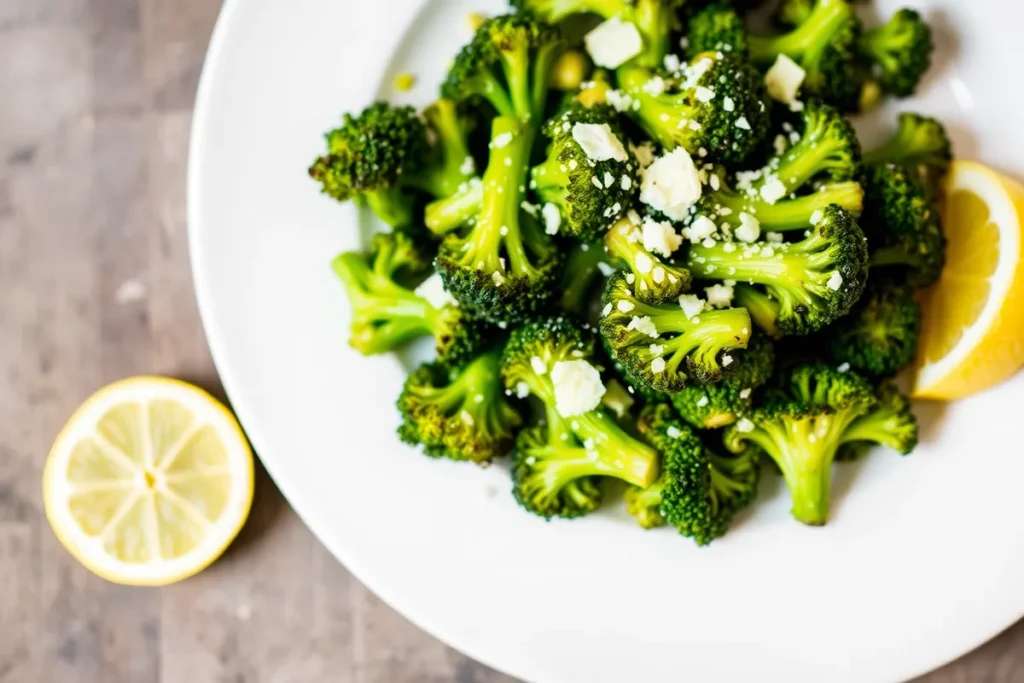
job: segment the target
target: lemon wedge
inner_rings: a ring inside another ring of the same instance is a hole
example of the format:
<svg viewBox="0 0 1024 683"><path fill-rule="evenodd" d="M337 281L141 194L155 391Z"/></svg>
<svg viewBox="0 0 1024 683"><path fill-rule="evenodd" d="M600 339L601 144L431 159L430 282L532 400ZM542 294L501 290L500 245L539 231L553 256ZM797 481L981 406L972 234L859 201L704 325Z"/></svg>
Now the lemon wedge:
<svg viewBox="0 0 1024 683"><path fill-rule="evenodd" d="M90 397L72 417L56 439L43 471L43 492L46 517L62 544L84 567L112 582L130 585L164 586L197 573L217 559L237 535L249 513L253 494L253 458L247 441L233 415L211 395L189 384L165 378L139 377L111 384Z"/></svg>
<svg viewBox="0 0 1024 683"><path fill-rule="evenodd" d="M943 209L944 226L948 240L947 263L939 282L925 294L924 322L918 360L914 395L919 398L953 400L983 391L1009 378L1024 365L1024 186L978 163L959 161L953 163L948 176Z"/></svg>

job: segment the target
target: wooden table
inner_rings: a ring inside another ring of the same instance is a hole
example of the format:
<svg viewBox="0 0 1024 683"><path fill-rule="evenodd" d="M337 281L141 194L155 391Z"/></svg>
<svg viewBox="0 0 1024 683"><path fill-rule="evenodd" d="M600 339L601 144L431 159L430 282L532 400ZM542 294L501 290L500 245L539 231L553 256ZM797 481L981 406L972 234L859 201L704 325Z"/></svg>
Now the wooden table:
<svg viewBox="0 0 1024 683"><path fill-rule="evenodd" d="M241 682L488 683L511 680L465 658L405 621L350 576L306 530L262 472L252 517L238 542L218 564L197 577L160 591L112 586L86 572L61 549L42 516L40 470L53 436L73 409L92 391L110 380L141 373L168 374L220 391L193 301L185 236L185 168L191 109L206 44L219 7L217 0L0 0L0 373L0 683ZM1024 682L1024 625L1019 624L995 641L923 682Z"/></svg>

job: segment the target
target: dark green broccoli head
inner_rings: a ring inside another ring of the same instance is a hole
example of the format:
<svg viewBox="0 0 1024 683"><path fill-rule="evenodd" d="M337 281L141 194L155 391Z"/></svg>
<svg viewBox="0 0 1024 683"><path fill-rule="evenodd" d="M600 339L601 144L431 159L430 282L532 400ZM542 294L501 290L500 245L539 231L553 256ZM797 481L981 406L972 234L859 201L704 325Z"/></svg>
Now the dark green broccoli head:
<svg viewBox="0 0 1024 683"><path fill-rule="evenodd" d="M740 282L763 285L767 293L779 306L773 327L785 334L806 335L821 329L847 313L861 296L867 277L867 247L862 231L849 213L834 205L827 208L804 240L792 243L760 243L740 244L729 242L716 242L712 245L696 244L690 248L686 265L699 278L711 280L731 279Z"/></svg>
<svg viewBox="0 0 1024 683"><path fill-rule="evenodd" d="M870 64L870 77L877 81L885 93L899 97L908 97L913 95L922 78L930 66L934 46L931 29L918 12L912 9L905 8L897 11L885 25L863 33L859 42L859 49L862 55Z"/></svg>
<svg viewBox="0 0 1024 683"><path fill-rule="evenodd" d="M606 357L605 361L611 370L611 376L619 379L624 383L627 393L646 403L655 403L669 400L669 394L657 391L647 386L645 382L634 376L622 363L615 359L611 344L605 337L600 336L601 345Z"/></svg>
<svg viewBox="0 0 1024 683"><path fill-rule="evenodd" d="M739 363L717 384L691 384L671 396L672 404L683 419L691 425L699 429L717 429L733 423L743 414L750 410L754 401L754 392L768 381L774 369L775 361L774 346L764 335L755 334L751 337L747 350L737 353Z"/></svg>
<svg viewBox="0 0 1024 683"><path fill-rule="evenodd" d="M771 392L781 392L786 399L794 399L804 404L835 409L866 410L874 402L871 384L866 380L854 372L844 371L823 363L806 363L795 366L776 379L776 384L771 388Z"/></svg>
<svg viewBox="0 0 1024 683"><path fill-rule="evenodd" d="M429 263L409 238L400 233L376 235L370 255L354 252L343 253L333 261L333 268L345 287L351 306L351 346L365 355L387 352L417 337L433 336L439 357L455 364L472 356L486 343L489 333L486 326L455 305L437 306L408 287L407 283L423 279L423 275L429 271Z"/></svg>
<svg viewBox="0 0 1024 683"><path fill-rule="evenodd" d="M917 420L911 409L910 402L891 381L883 381L875 390L875 403L868 411L853 422L843 435L845 444L853 446L872 443L884 445L904 455L911 453L917 446L919 439L919 428Z"/></svg>
<svg viewBox="0 0 1024 683"><path fill-rule="evenodd" d="M593 460L590 453L578 443L561 422L557 425L546 425L529 428L520 432L516 442L512 465L513 494L519 504L528 511L545 518L577 518L599 509L603 496L599 477L593 470Z"/></svg>
<svg viewBox="0 0 1024 683"><path fill-rule="evenodd" d="M918 345L922 318L920 305L915 301L912 288L873 275L862 298L848 316L842 318L826 331L826 348L831 359L838 363L846 363L855 370L874 376L891 376L910 364Z"/></svg>
<svg viewBox="0 0 1024 683"><path fill-rule="evenodd" d="M398 433L402 440L413 445L422 444L427 455L483 463L505 455L511 450L519 427L522 423L521 416L506 398L499 371L500 349L494 349L481 355L460 367L438 362L423 364L407 378L397 404L402 418Z"/></svg>
<svg viewBox="0 0 1024 683"><path fill-rule="evenodd" d="M952 160L952 145L944 126L936 119L912 113L904 113L899 116L897 129L893 136L880 146L864 155L865 162L869 164L883 164L890 163L906 167L914 172L925 184L933 196L938 193L938 185Z"/></svg>
<svg viewBox="0 0 1024 683"><path fill-rule="evenodd" d="M742 161L760 144L767 134L770 123L769 99L761 75L749 64L719 53L699 55L683 68L680 76L660 74L650 70L638 68L620 70L619 85L633 100L634 104L628 111L653 139L668 149L681 147L692 155L727 163Z"/></svg>
<svg viewBox="0 0 1024 683"><path fill-rule="evenodd" d="M532 186L542 203L550 203L557 207L561 220L554 230L588 241L596 240L632 207L639 184L639 166L624 144L627 139L617 121L615 109L607 105L588 107L576 103L546 124L543 132L550 141L545 161L532 169Z"/></svg>
<svg viewBox="0 0 1024 683"><path fill-rule="evenodd" d="M604 246L610 261L628 271L624 277L639 301L654 304L677 300L681 294L689 291L692 279L689 270L669 259L647 249L643 241L641 226L627 218L619 221L607 231L604 237ZM653 221L666 233L673 246L679 247L683 241L670 224Z"/></svg>
<svg viewBox="0 0 1024 683"><path fill-rule="evenodd" d="M426 128L412 107L397 107L378 101L356 116L346 113L341 127L326 133L327 154L318 158L309 169L310 176L319 182L324 193L342 202L352 200L367 204L380 219L393 226L404 227L412 223L413 200L402 184L403 175L415 173L424 163L428 152Z"/></svg>
<svg viewBox="0 0 1024 683"><path fill-rule="evenodd" d="M558 29L527 13L500 16L489 19L477 31L473 39L459 52L442 88L442 95L452 100L474 104L479 101L489 102L500 116L515 117L525 122L537 124L542 118L552 70L557 59L564 49L564 43Z"/></svg>
<svg viewBox="0 0 1024 683"><path fill-rule="evenodd" d="M770 36L751 36L748 40L750 58L761 66L771 66L781 54L787 55L802 67L806 73L802 88L803 93L816 96L843 110L851 110L857 107L860 91L860 83L857 45L861 31L861 25L847 0L817 0L804 20L787 33Z"/></svg>
<svg viewBox="0 0 1024 683"><path fill-rule="evenodd" d="M714 2L693 14L688 21L686 39L686 54L689 59L699 54L720 51L742 59L747 57L747 33L742 16L728 3Z"/></svg>
<svg viewBox="0 0 1024 683"><path fill-rule="evenodd" d="M751 320L745 309L707 310L688 314L679 303L647 304L636 298L624 272L617 272L610 278L605 291L600 329L609 344L614 358L623 365L633 377L655 391L676 393L692 381L711 383L720 381L724 371L734 360L731 352L745 348L750 336Z"/></svg>
<svg viewBox="0 0 1024 683"><path fill-rule="evenodd" d="M870 249L872 266L896 274L916 287L926 287L938 279L945 264L946 241L937 210L928 195L928 191L921 180L906 168L892 164L870 166L865 171L866 211L863 222L869 228L867 236Z"/></svg>

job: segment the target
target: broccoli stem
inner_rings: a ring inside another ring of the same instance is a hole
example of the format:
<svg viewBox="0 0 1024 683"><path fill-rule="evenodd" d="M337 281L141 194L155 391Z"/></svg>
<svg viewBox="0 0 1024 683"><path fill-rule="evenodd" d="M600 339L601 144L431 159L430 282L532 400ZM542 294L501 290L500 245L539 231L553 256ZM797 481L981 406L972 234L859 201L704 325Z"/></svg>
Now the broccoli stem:
<svg viewBox="0 0 1024 683"><path fill-rule="evenodd" d="M565 276L562 283L563 292L561 300L562 306L565 310L579 315L584 313L589 301L588 297L593 285L600 275L599 263L605 262L604 251L598 243L589 245L579 245L570 252L566 265ZM588 247L585 251L582 246Z"/></svg>
<svg viewBox="0 0 1024 683"><path fill-rule="evenodd" d="M635 0L631 19L643 36L644 48L641 54L636 58L636 62L644 67L656 68L660 66L668 50L671 34L670 27L674 17L672 10L668 7L669 3L662 0Z"/></svg>
<svg viewBox="0 0 1024 683"><path fill-rule="evenodd" d="M852 16L852 10L846 0L819 0L808 17L792 31L778 36L750 36L748 41L750 58L754 63L765 64L773 62L781 53L799 59L800 56L819 50L837 30L841 28Z"/></svg>
<svg viewBox="0 0 1024 683"><path fill-rule="evenodd" d="M793 199L781 201L773 205L763 201L751 202L742 195L732 196L721 202L722 206L731 208L735 215L742 211L752 212L759 222L762 229L779 232L809 229L809 218L817 211L822 211L832 204L836 204L855 215L861 214L863 199L863 191L858 182L840 182L826 185L811 194Z"/></svg>
<svg viewBox="0 0 1024 683"><path fill-rule="evenodd" d="M563 162L553 157L547 157L544 161L532 169L531 176L537 194L543 202L550 202L560 207L565 206L570 180L567 169Z"/></svg>
<svg viewBox="0 0 1024 683"><path fill-rule="evenodd" d="M440 164L428 164L427 169L412 175L406 181L409 185L420 189L434 197L443 198L455 195L467 181L473 177L473 172L466 173L466 160L471 158L462 125L459 120L455 103L451 100L442 98L426 110L425 114L437 136L437 151L440 157Z"/></svg>
<svg viewBox="0 0 1024 683"><path fill-rule="evenodd" d="M679 146L690 149L695 132L687 125L693 111L692 106L686 105L691 99L684 94L677 96L653 96L644 87L654 75L649 69L633 67L623 67L618 70L618 79L621 89L627 92L639 106L632 111L649 135L662 145L669 149Z"/></svg>
<svg viewBox="0 0 1024 683"><path fill-rule="evenodd" d="M767 294L761 292L751 285L737 284L734 289L734 304L747 310L755 325L772 338L779 339L784 335L776 325L779 313L779 304L771 299Z"/></svg>
<svg viewBox="0 0 1024 683"><path fill-rule="evenodd" d="M395 227L412 225L413 221L413 208L412 203L405 195L401 188L391 188L364 193L363 199L372 212L381 220L388 225Z"/></svg>
<svg viewBox="0 0 1024 683"><path fill-rule="evenodd" d="M915 268L922 267L924 263L923 259L917 258L901 246L897 245L895 246L883 247L876 250L871 254L870 261L871 266L879 267L890 266L907 266Z"/></svg>
<svg viewBox="0 0 1024 683"><path fill-rule="evenodd" d="M479 178L473 178L461 185L454 194L428 203L425 209L425 223L428 229L436 236L442 236L469 223L480 214L483 201L483 184Z"/></svg>
<svg viewBox="0 0 1024 683"><path fill-rule="evenodd" d="M630 436L602 411L594 410L579 416L567 418L575 435L587 448L595 453L590 463L594 469L591 474L616 477L636 486L644 488L654 483L659 473L659 457L658 452Z"/></svg>

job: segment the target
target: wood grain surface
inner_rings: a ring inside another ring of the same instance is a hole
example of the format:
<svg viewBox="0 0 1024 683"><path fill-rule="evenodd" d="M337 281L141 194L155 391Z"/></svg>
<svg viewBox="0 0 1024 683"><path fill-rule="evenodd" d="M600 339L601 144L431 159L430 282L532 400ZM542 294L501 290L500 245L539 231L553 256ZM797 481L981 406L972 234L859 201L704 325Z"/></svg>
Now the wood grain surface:
<svg viewBox="0 0 1024 683"><path fill-rule="evenodd" d="M236 544L219 563L195 578L162 590L117 587L88 574L62 550L43 519L40 489L40 470L53 437L76 405L103 383L133 374L156 373L182 377L220 393L192 296L185 231L185 170L191 108L206 45L219 8L217 0L0 0L0 373L0 682L159 683L423 682L496 683L512 680L469 660L408 623L361 586L313 539L262 471L252 517ZM955 664L920 680L930 683L1024 683L1024 625L1020 625Z"/></svg>

